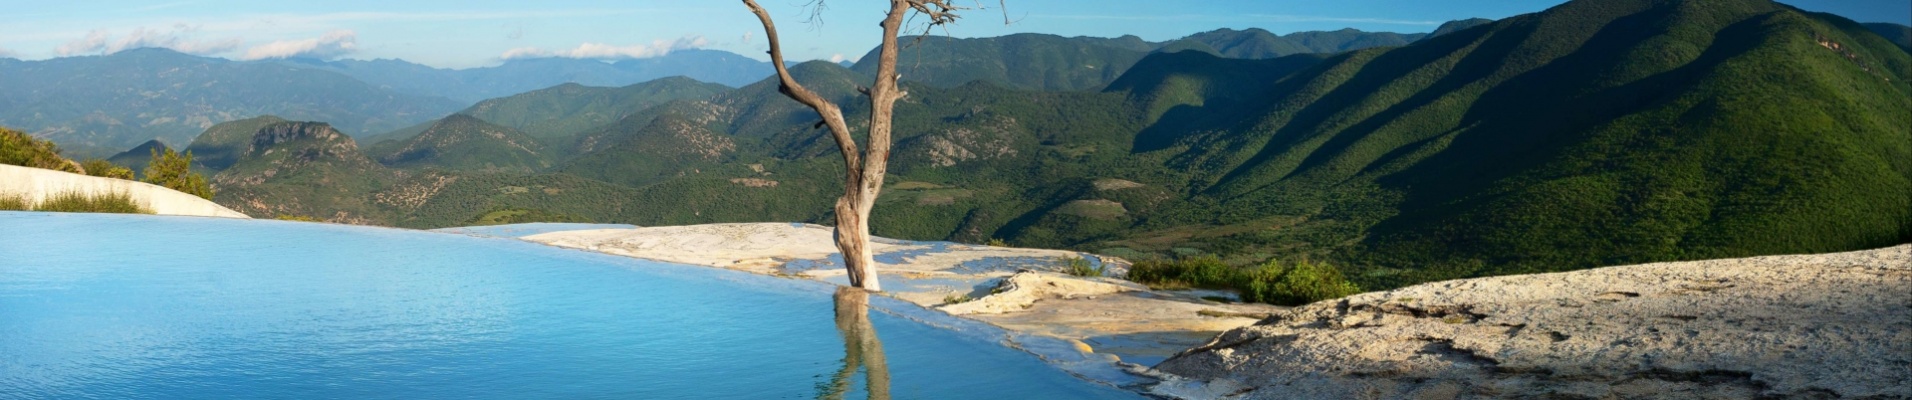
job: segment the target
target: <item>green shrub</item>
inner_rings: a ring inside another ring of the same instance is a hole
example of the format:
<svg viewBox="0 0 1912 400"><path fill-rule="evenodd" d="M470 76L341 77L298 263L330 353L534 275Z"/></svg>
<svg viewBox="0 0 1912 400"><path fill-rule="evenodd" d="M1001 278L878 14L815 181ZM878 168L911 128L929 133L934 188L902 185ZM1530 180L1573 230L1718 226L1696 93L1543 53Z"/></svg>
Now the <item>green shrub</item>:
<svg viewBox="0 0 1912 400"><path fill-rule="evenodd" d="M77 164L60 156L58 147L50 141L35 138L25 133L0 127L0 164L5 164L78 173L82 172Z"/></svg>
<svg viewBox="0 0 1912 400"><path fill-rule="evenodd" d="M1003 240L999 238L991 238L986 241L985 245L995 247L1008 247L1009 245Z"/></svg>
<svg viewBox="0 0 1912 400"><path fill-rule="evenodd" d="M1345 279L1339 270L1325 263L1314 263L1303 260L1283 269L1275 260L1248 270L1244 283L1236 287L1240 291L1243 300L1281 305L1296 306L1361 293L1359 287Z"/></svg>
<svg viewBox="0 0 1912 400"><path fill-rule="evenodd" d="M192 155L190 151L183 154L178 153L171 149L153 149L151 160L145 171L146 182L151 183L204 198L209 200L213 198L213 192L206 180L202 175L190 171Z"/></svg>
<svg viewBox="0 0 1912 400"><path fill-rule="evenodd" d="M1193 287L1218 288L1227 288L1238 272L1236 268L1229 266L1213 255L1206 255L1167 260L1161 259L1139 260L1132 265L1127 276L1128 280L1146 284L1155 289L1183 289Z"/></svg>
<svg viewBox="0 0 1912 400"><path fill-rule="evenodd" d="M1230 266L1211 255L1181 258L1176 260L1145 260L1136 262L1130 269L1128 279L1158 289L1208 288L1213 289L1231 289L1239 292L1243 301L1292 306L1343 297L1361 292L1360 288L1346 279L1338 269L1328 264L1304 260L1285 266L1277 260L1246 268Z"/></svg>
<svg viewBox="0 0 1912 400"><path fill-rule="evenodd" d="M100 159L94 159L83 162L81 165L86 175L127 180L136 180L134 173L130 168L123 167L106 160Z"/></svg>
<svg viewBox="0 0 1912 400"><path fill-rule="evenodd" d="M138 205L129 193L116 193L92 196L79 192L61 192L31 207L36 211L61 212L125 213L140 214L151 214L154 213Z"/></svg>
<svg viewBox="0 0 1912 400"><path fill-rule="evenodd" d="M948 294L944 300L944 304L959 304L969 302L975 300L967 294Z"/></svg>
<svg viewBox="0 0 1912 400"><path fill-rule="evenodd" d="M1104 275L1106 271L1104 267L1097 265L1093 265L1089 261L1082 257L1069 257L1062 259L1065 272L1072 276L1085 277L1100 277Z"/></svg>
<svg viewBox="0 0 1912 400"><path fill-rule="evenodd" d="M311 216L288 214L279 214L273 219L280 220L306 222L323 222L319 219Z"/></svg>

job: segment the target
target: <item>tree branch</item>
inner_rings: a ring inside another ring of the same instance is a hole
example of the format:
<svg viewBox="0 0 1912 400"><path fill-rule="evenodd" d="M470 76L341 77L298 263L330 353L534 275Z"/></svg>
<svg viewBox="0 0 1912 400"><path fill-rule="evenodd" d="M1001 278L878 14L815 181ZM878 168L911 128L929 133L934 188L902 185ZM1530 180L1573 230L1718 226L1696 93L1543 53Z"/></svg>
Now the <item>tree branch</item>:
<svg viewBox="0 0 1912 400"><path fill-rule="evenodd" d="M815 110L823 120L823 124L828 127L843 156L852 179L858 179L860 153L838 106L804 87L795 80L786 67L777 30L769 13L753 0L743 0L744 4L757 16L764 28L769 46L769 54L780 81L779 91L786 96Z"/></svg>

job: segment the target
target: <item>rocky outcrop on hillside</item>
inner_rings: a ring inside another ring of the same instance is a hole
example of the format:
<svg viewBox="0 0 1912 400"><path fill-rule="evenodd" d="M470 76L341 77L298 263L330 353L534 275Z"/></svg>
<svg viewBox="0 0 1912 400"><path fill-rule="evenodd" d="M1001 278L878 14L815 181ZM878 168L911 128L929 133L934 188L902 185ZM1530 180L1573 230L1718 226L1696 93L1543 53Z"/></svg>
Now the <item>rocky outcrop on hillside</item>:
<svg viewBox="0 0 1912 400"><path fill-rule="evenodd" d="M213 176L215 202L255 217L306 216L337 223L369 224L383 220L382 210L374 206L370 194L379 192L395 181L402 181L410 176L405 171L388 169L366 156L352 138L322 122L277 122L262 125L248 140L247 148L224 170Z"/></svg>
<svg viewBox="0 0 1912 400"><path fill-rule="evenodd" d="M1648 264L1559 273L1471 279L1432 283L1304 306L1228 332L1160 364L1157 370L1180 377L1155 388L1160 395L1194 398L1912 398L1912 244L1893 247L1859 252Z"/></svg>

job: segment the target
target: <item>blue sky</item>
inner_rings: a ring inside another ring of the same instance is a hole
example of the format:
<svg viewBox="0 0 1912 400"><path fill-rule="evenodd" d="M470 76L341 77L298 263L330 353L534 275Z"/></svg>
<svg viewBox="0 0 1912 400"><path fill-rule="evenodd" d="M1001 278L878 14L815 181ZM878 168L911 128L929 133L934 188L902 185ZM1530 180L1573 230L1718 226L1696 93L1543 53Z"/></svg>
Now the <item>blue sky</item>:
<svg viewBox="0 0 1912 400"><path fill-rule="evenodd" d="M196 54L236 59L300 56L328 58L400 58L436 67L461 68L495 65L508 58L555 56L606 59L646 57L681 48L706 48L730 51L762 59L762 30L738 0L657 0L647 1L333 0L329 1L125 0L66 1L30 0L28 4L10 4L0 22L0 57L30 59L99 54L137 47L165 47ZM1122 0L1074 1L1008 0L1006 13L990 0L957 0L990 8L969 12L961 23L936 32L959 37L985 37L1021 32L1098 36L1133 34L1156 42L1219 28L1264 28L1278 33L1353 28L1370 31L1429 32L1443 21L1473 17L1500 18L1542 10L1562 0ZM882 4L871 1L832 0L819 23L806 23L808 0L759 0L778 20L791 59L857 58L876 44ZM1796 0L1785 2L1808 10L1830 12L1863 22L1912 23L1912 0Z"/></svg>

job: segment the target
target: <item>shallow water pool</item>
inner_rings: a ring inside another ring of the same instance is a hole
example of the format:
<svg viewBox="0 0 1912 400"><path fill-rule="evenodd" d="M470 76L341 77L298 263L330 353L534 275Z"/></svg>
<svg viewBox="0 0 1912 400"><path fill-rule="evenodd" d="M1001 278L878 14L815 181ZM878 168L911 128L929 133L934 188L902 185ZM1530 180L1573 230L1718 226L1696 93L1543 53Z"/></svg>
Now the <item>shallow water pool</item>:
<svg viewBox="0 0 1912 400"><path fill-rule="evenodd" d="M886 300L807 282L565 250L514 240L403 230L275 221L121 215L0 212L0 398L926 398L1136 398L1129 392L1081 380L1024 352L1003 346L995 335L935 328L867 304Z"/></svg>

